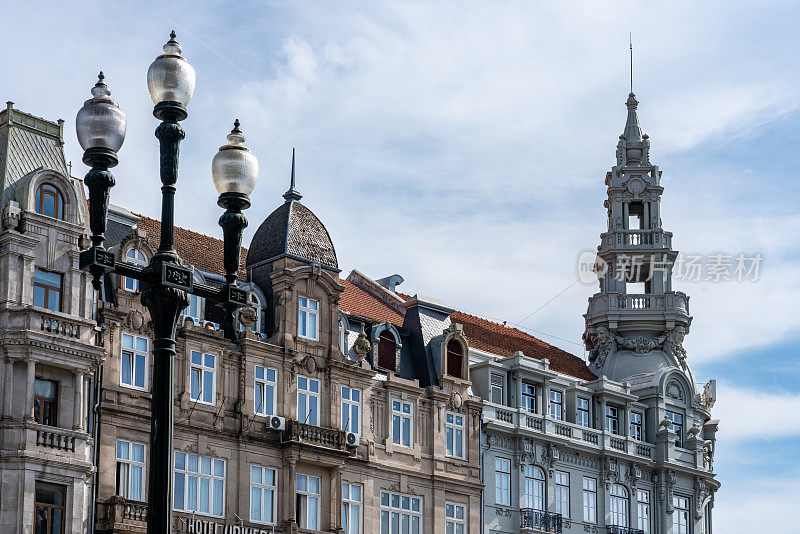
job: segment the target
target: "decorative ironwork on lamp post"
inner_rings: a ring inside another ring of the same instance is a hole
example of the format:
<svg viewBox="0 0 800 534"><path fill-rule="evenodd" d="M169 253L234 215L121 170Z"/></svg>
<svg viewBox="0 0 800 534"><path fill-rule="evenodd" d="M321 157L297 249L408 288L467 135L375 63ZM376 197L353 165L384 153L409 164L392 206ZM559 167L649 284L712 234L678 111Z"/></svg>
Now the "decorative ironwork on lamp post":
<svg viewBox="0 0 800 534"><path fill-rule="evenodd" d="M250 206L250 195L256 183L258 171L258 160L243 144L245 140L237 119L225 145L221 147L212 162L213 182L219 194L218 204L226 210L219 220L224 236L223 262L226 282L222 288L194 283L192 270L184 264L174 248L174 198L178 173L179 145L186 135L179 123L188 116L186 107L192 96L195 83L195 71L181 55L182 51L173 31L163 51L150 66L147 75L148 88L155 107L153 113L161 122L155 133L160 145L160 171L162 198L160 245L146 267L115 262L114 256L104 246L110 188L114 186L114 178L108 170L118 164L117 153L125 139L126 117L111 97L102 73L76 118L77 135L84 152L83 161L92 168L84 178L89 191L89 208L92 246L80 254L80 267L91 273L94 288L99 291L104 274L113 273L140 280L142 291L142 302L149 309L154 329L151 433L150 438L147 534L164 534L172 532L174 364L177 324L181 313L189 303L189 293L219 304L225 311L224 331L227 338L235 339L233 312L248 304L246 292L237 286L242 234L248 223L242 211Z"/></svg>

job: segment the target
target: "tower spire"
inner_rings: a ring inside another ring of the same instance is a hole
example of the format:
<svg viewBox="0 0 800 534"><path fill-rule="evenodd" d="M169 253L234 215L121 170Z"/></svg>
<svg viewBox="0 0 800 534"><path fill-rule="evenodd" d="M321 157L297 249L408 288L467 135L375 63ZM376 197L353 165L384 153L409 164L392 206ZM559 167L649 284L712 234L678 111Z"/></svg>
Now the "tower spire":
<svg viewBox="0 0 800 534"><path fill-rule="evenodd" d="M298 201L303 197L295 187L295 149L293 146L292 155L291 171L290 184L290 188L283 195L287 202L291 202L293 200Z"/></svg>

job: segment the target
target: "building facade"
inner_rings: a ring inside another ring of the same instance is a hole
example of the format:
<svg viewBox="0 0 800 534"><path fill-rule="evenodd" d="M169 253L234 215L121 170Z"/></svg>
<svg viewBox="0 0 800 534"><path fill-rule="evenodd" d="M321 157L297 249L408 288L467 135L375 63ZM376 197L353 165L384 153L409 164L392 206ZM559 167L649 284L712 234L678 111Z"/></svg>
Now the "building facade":
<svg viewBox="0 0 800 534"><path fill-rule="evenodd" d="M709 414L715 400L715 383L697 384L690 370L682 343L690 328L689 297L671 288L672 267L678 253L672 249L672 234L663 229L660 215L661 171L650 161L648 136L642 135L637 114L638 102L632 93L627 100L628 118L617 147L617 163L606 176L608 227L601 237L596 268L601 290L589 299L584 338L589 355L588 367L582 360L554 349L544 354L532 339L503 343L497 338L492 348L471 351L473 390L485 400L482 451L486 485L484 533L585 532L676 534L711 534L713 497L719 483L714 479L713 460L717 422Z"/></svg>

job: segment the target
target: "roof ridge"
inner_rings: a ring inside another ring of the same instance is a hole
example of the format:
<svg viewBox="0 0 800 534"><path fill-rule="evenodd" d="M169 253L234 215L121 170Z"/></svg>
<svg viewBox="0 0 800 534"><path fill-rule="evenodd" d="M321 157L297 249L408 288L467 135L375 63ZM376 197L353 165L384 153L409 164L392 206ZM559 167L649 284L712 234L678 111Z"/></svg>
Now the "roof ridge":
<svg viewBox="0 0 800 534"><path fill-rule="evenodd" d="M473 314L459 310L453 313L460 313L497 326L502 328L516 332L546 345L571 354L567 351L549 343L529 333L514 327L504 324Z"/></svg>
<svg viewBox="0 0 800 534"><path fill-rule="evenodd" d="M222 239L188 229L177 225L173 228L179 229L188 233L198 236L224 243L224 240ZM133 214L142 219L146 219L152 221L161 225L161 220L157 219L140 214L132 211ZM247 247L241 246L242 250L247 250Z"/></svg>

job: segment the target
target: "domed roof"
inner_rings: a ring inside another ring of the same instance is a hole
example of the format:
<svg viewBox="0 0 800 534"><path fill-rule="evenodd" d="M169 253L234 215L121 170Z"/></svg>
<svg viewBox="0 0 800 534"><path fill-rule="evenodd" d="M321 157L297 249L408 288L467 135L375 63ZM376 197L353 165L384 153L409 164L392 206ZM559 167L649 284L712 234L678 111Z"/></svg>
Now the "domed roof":
<svg viewBox="0 0 800 534"><path fill-rule="evenodd" d="M311 262L315 262L338 270L338 263L334 247L329 234L325 227L309 208L300 203L295 197L289 196L286 202L271 213L257 230L251 242L246 259L247 268L267 260L272 260L284 255Z"/></svg>

